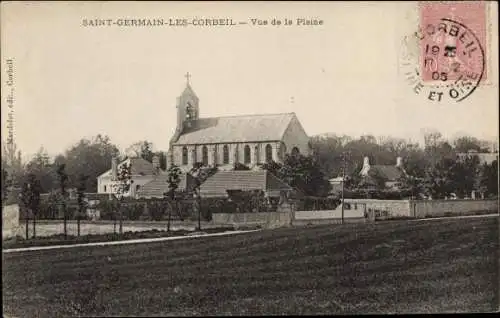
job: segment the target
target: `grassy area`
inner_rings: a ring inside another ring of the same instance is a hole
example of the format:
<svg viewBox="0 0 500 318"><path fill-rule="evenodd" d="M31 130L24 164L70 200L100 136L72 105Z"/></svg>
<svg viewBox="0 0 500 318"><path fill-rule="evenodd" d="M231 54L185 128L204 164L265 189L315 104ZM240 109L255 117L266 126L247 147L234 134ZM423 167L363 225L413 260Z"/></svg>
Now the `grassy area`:
<svg viewBox="0 0 500 318"><path fill-rule="evenodd" d="M127 231L122 234L116 233L92 234L78 236L72 235L67 235L65 238L63 234L56 234L48 236L43 236L34 238L26 239L20 236L2 241L2 249L21 248L25 247L40 246L63 245L80 244L84 243L101 242L154 238L181 236L193 233L197 233L200 231L180 230L171 230L171 231L152 229L153 230L133 231ZM234 230L234 227L220 227L218 228L212 228L202 229L201 233L217 233Z"/></svg>
<svg viewBox="0 0 500 318"><path fill-rule="evenodd" d="M238 235L121 246L95 247L3 254L3 302L4 314L20 317L43 317L87 315L111 316L116 315L203 315L332 314L474 312L496 310L498 281L498 218L484 218L438 220L417 222L401 221L360 224L333 225L270 230Z"/></svg>

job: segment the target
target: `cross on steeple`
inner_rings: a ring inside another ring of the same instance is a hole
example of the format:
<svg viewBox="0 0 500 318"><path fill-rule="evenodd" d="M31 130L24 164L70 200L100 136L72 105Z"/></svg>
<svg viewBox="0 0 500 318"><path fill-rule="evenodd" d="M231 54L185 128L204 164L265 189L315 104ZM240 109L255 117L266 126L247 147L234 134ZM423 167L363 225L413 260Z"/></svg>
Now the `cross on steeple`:
<svg viewBox="0 0 500 318"><path fill-rule="evenodd" d="M188 71L185 76L187 80L187 85L189 85L189 80L191 76L191 75Z"/></svg>

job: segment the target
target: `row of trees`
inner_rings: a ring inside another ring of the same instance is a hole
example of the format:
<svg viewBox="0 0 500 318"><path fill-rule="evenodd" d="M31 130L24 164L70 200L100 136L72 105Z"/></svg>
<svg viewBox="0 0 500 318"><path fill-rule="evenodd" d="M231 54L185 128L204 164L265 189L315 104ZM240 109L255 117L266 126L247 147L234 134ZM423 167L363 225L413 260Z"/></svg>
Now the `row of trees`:
<svg viewBox="0 0 500 318"><path fill-rule="evenodd" d="M140 141L135 143L128 147L125 154L121 155L117 146L111 142L108 136L98 135L90 139L82 139L77 143L69 148L62 154L57 155L53 160L42 147L27 164L16 165L10 162L6 156L2 156L2 168L9 172L9 181L15 186L19 187L28 180L28 175L34 175L40 183L41 191L46 193L59 188L58 169L63 163L68 177L67 182L68 188L77 188L80 182L78 177L83 174L88 178L85 187L86 192L97 192L97 177L106 171L111 168L111 158L116 157L123 161L126 157L141 157L151 162L154 155L158 156L160 160L160 168L166 169L166 153L153 151L153 143L146 141Z"/></svg>
<svg viewBox="0 0 500 318"><path fill-rule="evenodd" d="M498 195L498 162L486 163L481 164L476 156L458 158L457 155L474 151L487 153L491 150L486 142L473 137L463 136L449 142L438 131L428 131L424 137L424 146L402 139L386 137L362 136L357 139L346 136L326 135L313 137L311 143L318 163L322 171L330 177L340 176L344 165L343 156L347 157L345 166L348 179L345 186L350 190L366 191L368 187L374 188L379 191L388 191L385 186L386 180L382 176L372 175L371 182L367 184L359 175L363 162L363 157L368 156L371 164L386 165L395 165L398 156L403 158L404 168L409 176L399 180L401 192L425 195L434 198L441 198L449 196L453 193L460 197L464 197L470 194L473 190L490 195Z"/></svg>

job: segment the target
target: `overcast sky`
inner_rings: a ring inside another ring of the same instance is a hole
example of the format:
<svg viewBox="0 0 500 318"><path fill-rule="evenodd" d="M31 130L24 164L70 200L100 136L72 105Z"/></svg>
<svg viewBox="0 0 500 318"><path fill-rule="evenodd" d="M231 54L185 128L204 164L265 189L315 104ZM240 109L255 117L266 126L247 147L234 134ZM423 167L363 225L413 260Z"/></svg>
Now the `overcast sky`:
<svg viewBox="0 0 500 318"><path fill-rule="evenodd" d="M358 136L362 134L387 135L421 140L423 128L436 128L448 137L463 133L491 139L498 135L498 38L493 36L485 46L488 56L489 80L463 102L431 102L424 96L415 94L412 87L401 74L400 49L404 36L412 34L418 27L412 16L416 4L387 2L285 3L79 3L2 3L2 78L6 73L5 59L13 58L15 95L14 108L16 142L23 153L32 154L42 145L52 155L60 153L83 137L105 134L123 150L135 141L146 139L152 141L157 149L166 151L176 123L175 100L185 86L185 72L192 74L191 83L200 100L201 117L263 113L295 112L309 135L330 132ZM226 17L250 23L231 27L121 27L117 26L83 27L83 19L160 18L188 18L194 17ZM274 17L281 19L313 18L323 20L322 26L251 26L251 18L270 20ZM2 140L6 137L6 99L2 96ZM495 21L491 32L498 35L498 26Z"/></svg>

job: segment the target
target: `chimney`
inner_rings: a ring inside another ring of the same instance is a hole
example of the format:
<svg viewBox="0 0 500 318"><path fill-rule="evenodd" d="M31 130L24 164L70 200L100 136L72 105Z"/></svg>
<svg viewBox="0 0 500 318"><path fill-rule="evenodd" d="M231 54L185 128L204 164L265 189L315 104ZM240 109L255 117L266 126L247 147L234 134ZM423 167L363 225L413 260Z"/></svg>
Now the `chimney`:
<svg viewBox="0 0 500 318"><path fill-rule="evenodd" d="M363 168L365 167L369 167L370 165L369 161L369 157L365 156L364 159L363 164Z"/></svg>
<svg viewBox="0 0 500 318"><path fill-rule="evenodd" d="M159 157L156 155L154 155L152 159L153 171L154 174L157 174L160 168L160 164Z"/></svg>
<svg viewBox="0 0 500 318"><path fill-rule="evenodd" d="M396 167L402 168L403 164L402 159L401 157L397 157L396 162Z"/></svg>
<svg viewBox="0 0 500 318"><path fill-rule="evenodd" d="M116 180L117 178L117 158L115 157L112 158L111 167L111 178L112 180Z"/></svg>
<svg viewBox="0 0 500 318"><path fill-rule="evenodd" d="M365 156L363 161L363 165L360 174L364 176L367 176L368 172L370 169L369 157Z"/></svg>

